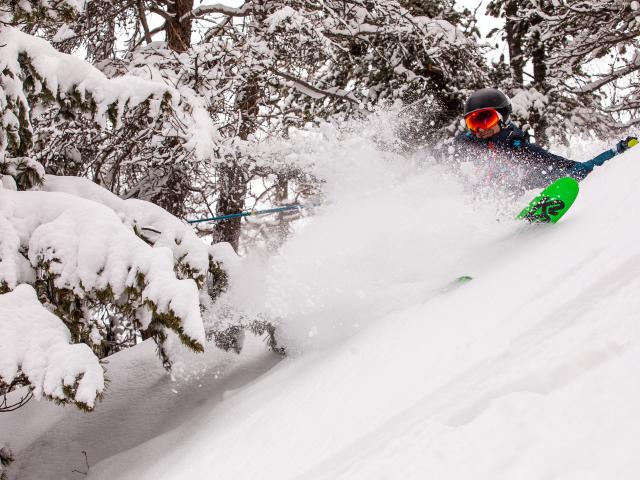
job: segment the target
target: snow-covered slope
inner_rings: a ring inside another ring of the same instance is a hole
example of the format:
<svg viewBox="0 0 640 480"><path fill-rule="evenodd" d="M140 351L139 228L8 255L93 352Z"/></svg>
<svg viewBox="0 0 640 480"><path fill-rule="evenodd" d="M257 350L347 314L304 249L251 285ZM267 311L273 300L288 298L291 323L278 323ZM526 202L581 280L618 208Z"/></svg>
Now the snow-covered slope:
<svg viewBox="0 0 640 480"><path fill-rule="evenodd" d="M209 411L224 399L225 393L245 385L268 370L279 360L278 356L266 353L260 341L249 344L243 354L242 361L238 362L235 354L227 354L215 349L203 355L196 356L189 354L189 363L177 362L174 379L167 375L157 357L153 341L147 341L136 347L123 351L109 358L106 367L109 383L105 401L99 404L94 412L85 413L75 408L62 408L48 401L31 402L14 413L0 415L0 445L8 440L16 458L9 470L9 480L58 480L80 478L87 471L86 462L92 465L101 460L127 450L182 424L185 420ZM87 453L86 461L83 452Z"/></svg>
<svg viewBox="0 0 640 480"><path fill-rule="evenodd" d="M262 309L283 318L283 330L298 353L278 363L254 347L236 359L213 355L204 361L210 374L220 362L248 381L230 385L223 368L218 379L181 379L183 386L170 393L170 382L148 372L151 352L145 346L113 357L114 373L107 397L94 414L70 414L50 428L31 424L53 408L30 404L18 424L0 417L0 432L24 438L14 445L18 478L75 478L69 471L83 464L78 450L88 450L90 480L154 479L424 479L636 479L640 473L640 459L633 449L640 432L640 341L638 325L640 318L640 151L632 151L607 163L583 181L577 202L560 224L535 227L511 221L496 222L489 208L471 211L452 180L433 180L434 170L411 167L404 172L385 161L368 160L367 179L350 190L344 168L329 187L329 206L308 221L275 258L263 263L255 261L234 273L237 284L247 285L251 273L256 294L243 305L248 311ZM35 469L38 455L70 449L75 448L76 464L57 465L50 477ZM457 288L446 288L450 280L465 273L475 279ZM137 357L139 365L126 372L115 367L132 364L119 356ZM84 421L103 415L90 434ZM230 301L244 296L240 285L226 299ZM198 393L198 384L211 391L210 397ZM186 360L185 372L199 368ZM125 395L133 395L129 413ZM169 400L175 407L157 410ZM113 438L128 439L113 446ZM398 207L411 203L411 212Z"/></svg>

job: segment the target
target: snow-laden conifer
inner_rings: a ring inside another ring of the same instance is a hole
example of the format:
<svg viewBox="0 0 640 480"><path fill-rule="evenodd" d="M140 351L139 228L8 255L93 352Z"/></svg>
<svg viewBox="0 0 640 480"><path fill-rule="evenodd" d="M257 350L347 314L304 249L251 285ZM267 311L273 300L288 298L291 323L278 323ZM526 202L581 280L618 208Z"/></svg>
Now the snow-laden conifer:
<svg viewBox="0 0 640 480"><path fill-rule="evenodd" d="M200 291L205 285L209 263L208 251L196 237L185 238L186 227L172 229L161 217L170 215L153 205L133 205L135 212L128 217L123 210L118 211L98 202L67 193L47 191L19 191L3 188L0 192L0 222L3 234L0 238L0 286L7 295L26 284L34 286L41 303L56 315L47 320L71 331L67 341L86 344L93 360L136 342L136 332L155 339L165 364L170 365L171 345L179 341L196 351L202 351L205 341L200 306ZM1 373L3 385L10 385L19 373L24 374L29 386L38 389L32 381L38 372L27 373L19 352L29 349L28 344L12 341L1 349L3 361L14 365ZM1 326L1 337L9 339L16 328L29 342L30 334L37 338L46 338L39 325L29 322L29 316L13 320L14 316L8 312ZM182 251L196 242L201 248L188 252ZM149 234L157 237L154 242L144 242ZM94 402L84 397L82 403L92 407ZM50 188L61 187L52 177Z"/></svg>
<svg viewBox="0 0 640 480"><path fill-rule="evenodd" d="M110 78L80 58L57 51L49 42L22 31L39 24L43 29L72 22L82 11L83 2L23 2L6 4L0 34L0 180L0 292L4 300L0 308L0 336L4 341L0 353L0 397L22 386L41 396L91 409L105 386L99 359L148 337L155 339L165 366L170 367L173 348L182 343L194 351L202 351L206 342L202 315L216 287L212 285L214 272L221 283L225 276L207 248L186 225L158 206L136 200L125 201L87 180L45 176L45 168L34 158L40 158L56 135L47 136L43 124L54 126L71 120L78 128L71 137L78 146L87 140L82 132L114 137L136 118L138 139L158 131L167 135L157 142L189 153L190 158L207 158L216 132L203 106L185 102L181 92L164 82L131 75L115 75Z"/></svg>

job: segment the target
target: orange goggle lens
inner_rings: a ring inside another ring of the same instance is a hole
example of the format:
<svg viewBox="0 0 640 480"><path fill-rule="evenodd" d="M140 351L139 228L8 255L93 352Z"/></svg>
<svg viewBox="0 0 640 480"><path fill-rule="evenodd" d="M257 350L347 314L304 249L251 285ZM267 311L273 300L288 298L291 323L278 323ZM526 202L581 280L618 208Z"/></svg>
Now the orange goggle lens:
<svg viewBox="0 0 640 480"><path fill-rule="evenodd" d="M466 125L473 133L480 129L487 130L492 128L500 122L501 118L500 113L493 109L482 109L470 113L465 117Z"/></svg>

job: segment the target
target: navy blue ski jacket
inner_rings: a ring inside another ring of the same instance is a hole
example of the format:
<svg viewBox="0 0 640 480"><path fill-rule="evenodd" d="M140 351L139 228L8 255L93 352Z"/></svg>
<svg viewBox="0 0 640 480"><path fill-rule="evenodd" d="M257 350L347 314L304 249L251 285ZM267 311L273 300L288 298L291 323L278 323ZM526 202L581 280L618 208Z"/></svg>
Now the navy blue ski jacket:
<svg viewBox="0 0 640 480"><path fill-rule="evenodd" d="M573 161L551 153L539 146L526 141L524 133L514 125L509 123L496 135L488 139L481 139L469 132L461 134L454 139L454 154L458 162L470 161L479 166L485 177L483 182L502 184L511 189L526 190L545 187L559 178L569 176L581 181L597 166L614 157L617 153L616 149L607 150L591 160L584 162Z"/></svg>

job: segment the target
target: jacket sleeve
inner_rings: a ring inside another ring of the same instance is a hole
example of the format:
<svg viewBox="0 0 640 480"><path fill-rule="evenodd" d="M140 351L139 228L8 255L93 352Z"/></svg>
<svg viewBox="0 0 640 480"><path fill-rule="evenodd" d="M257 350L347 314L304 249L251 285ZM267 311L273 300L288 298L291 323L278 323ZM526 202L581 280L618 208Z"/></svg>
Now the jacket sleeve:
<svg viewBox="0 0 640 480"><path fill-rule="evenodd" d="M527 156L533 159L534 169L538 171L538 175L533 175L531 179L532 187L543 187L556 180L561 177L568 176L572 177L579 181L583 179L593 170L595 166L600 166L605 162L615 156L617 152L613 149L605 151L589 161L583 162L579 162L567 159L558 155L552 154L538 145L527 143L524 147L529 155Z"/></svg>
<svg viewBox="0 0 640 480"><path fill-rule="evenodd" d="M581 181L594 168L581 162L573 161L558 155L552 154L540 146L526 142L522 147L529 163L530 173L527 177L526 188L540 188L545 187L554 181L562 177L569 176Z"/></svg>
<svg viewBox="0 0 640 480"><path fill-rule="evenodd" d="M590 160L586 162L581 163L584 169L588 169L589 172L592 171L595 166L601 166L607 161L616 156L618 152L614 149L609 149Z"/></svg>

